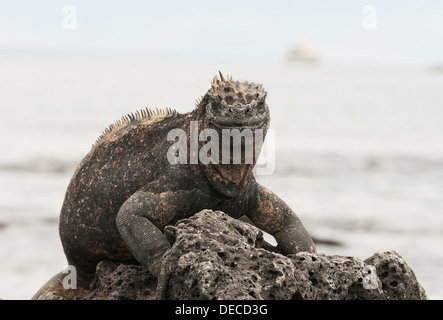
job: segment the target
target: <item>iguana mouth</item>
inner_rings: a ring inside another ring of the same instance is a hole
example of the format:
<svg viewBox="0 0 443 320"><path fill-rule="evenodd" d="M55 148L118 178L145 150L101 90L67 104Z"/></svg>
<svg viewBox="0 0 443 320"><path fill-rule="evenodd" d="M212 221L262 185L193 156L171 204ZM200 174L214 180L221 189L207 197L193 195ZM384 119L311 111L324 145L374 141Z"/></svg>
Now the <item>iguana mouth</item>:
<svg viewBox="0 0 443 320"><path fill-rule="evenodd" d="M206 114L206 118L210 120L208 122L216 128L221 129L241 129L239 130L246 129L257 129L265 127L266 120L261 117L257 115L248 118L242 117L233 117L222 115L214 116L211 111L208 110Z"/></svg>
<svg viewBox="0 0 443 320"><path fill-rule="evenodd" d="M240 129L238 130L247 129L258 129L263 128L263 127L265 123L264 121L260 119L260 120L248 122L235 122L226 120L224 121L210 121L210 124L219 129Z"/></svg>

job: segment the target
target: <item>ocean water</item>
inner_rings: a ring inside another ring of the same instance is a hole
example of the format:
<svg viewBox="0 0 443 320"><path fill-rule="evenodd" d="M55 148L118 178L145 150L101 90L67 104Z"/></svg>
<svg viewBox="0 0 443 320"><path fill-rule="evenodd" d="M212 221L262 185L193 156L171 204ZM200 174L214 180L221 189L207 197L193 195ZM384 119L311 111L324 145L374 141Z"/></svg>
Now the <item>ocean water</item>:
<svg viewBox="0 0 443 320"><path fill-rule="evenodd" d="M443 143L443 75L416 68L301 66L282 63L169 61L16 56L0 56L0 299L28 299L53 275L67 265L58 235L57 222L65 191L76 166L86 154L103 129L123 115L145 107L172 107L183 113L194 109L194 100L208 91L211 78L219 70L238 79L262 83L268 92L268 102L271 112L271 127L275 133L275 167L272 174L257 176L257 180L277 194L294 209L314 238L337 241L340 245L319 244L318 252L365 258L380 250L397 250L412 268L431 299L443 299Z"/></svg>

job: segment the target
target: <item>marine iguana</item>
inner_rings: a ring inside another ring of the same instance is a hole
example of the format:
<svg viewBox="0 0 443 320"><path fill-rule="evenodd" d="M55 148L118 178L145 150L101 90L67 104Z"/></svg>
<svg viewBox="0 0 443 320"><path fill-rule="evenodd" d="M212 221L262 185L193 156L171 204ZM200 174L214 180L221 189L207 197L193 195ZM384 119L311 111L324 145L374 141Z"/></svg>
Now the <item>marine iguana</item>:
<svg viewBox="0 0 443 320"><path fill-rule="evenodd" d="M191 163L192 150L186 154L186 163L171 163L167 158L177 140L168 139L168 133L175 129L181 129L190 134L193 120L199 130L212 129L223 136L223 129L261 129L265 137L269 126L270 115L266 100L267 93L261 84L234 81L231 76L226 78L220 73L211 82L211 87L203 97L197 100L196 109L184 115L170 109L144 110L125 116L105 130L93 145L91 150L78 166L67 189L59 221L59 233L68 263L76 268L78 289L63 290L62 279L67 274L59 273L50 280L34 295L33 299L37 299L47 292L56 292L66 298L72 298L86 293L95 274L96 264L102 260L138 263L146 267L152 275L159 277L159 290L165 290L165 280L161 278L161 258L171 246L163 230L177 221L191 216L204 209L220 210L235 218L246 216L258 227L274 236L282 253L289 254L301 251L316 252L313 241L299 219L285 202L269 190L257 183L252 172L259 154L248 164L244 149L241 163L234 163L230 153L230 163ZM191 143L189 134L187 134L187 147ZM242 139L242 149L246 145Z"/></svg>

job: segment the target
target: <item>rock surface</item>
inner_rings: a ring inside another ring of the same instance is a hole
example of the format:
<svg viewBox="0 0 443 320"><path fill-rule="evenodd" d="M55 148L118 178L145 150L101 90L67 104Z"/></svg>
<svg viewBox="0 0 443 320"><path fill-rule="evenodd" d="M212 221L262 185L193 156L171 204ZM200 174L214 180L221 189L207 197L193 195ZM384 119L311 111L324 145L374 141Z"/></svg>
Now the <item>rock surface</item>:
<svg viewBox="0 0 443 320"><path fill-rule="evenodd" d="M190 218L179 222L175 230L175 242L172 248L164 257L164 266L169 277L168 298L173 299L367 299L427 299L425 292L411 269L397 252L393 251L378 252L364 261L353 257L329 256L322 254L299 253L295 255L285 256L262 248L268 247L260 230L245 222L233 219L219 211L204 210ZM155 299L156 279L151 276L144 267L103 261L97 267L96 277L91 286L91 292L83 299Z"/></svg>

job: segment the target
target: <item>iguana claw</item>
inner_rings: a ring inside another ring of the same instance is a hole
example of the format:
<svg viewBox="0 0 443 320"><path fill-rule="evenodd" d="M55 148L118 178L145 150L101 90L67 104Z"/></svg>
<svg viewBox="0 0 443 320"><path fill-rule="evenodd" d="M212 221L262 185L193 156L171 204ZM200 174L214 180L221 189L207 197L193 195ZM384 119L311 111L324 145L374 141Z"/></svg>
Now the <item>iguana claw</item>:
<svg viewBox="0 0 443 320"><path fill-rule="evenodd" d="M164 234L168 242L172 245L173 245L176 239L176 232L177 228L175 226L167 225L169 226L165 226L164 230Z"/></svg>
<svg viewBox="0 0 443 320"><path fill-rule="evenodd" d="M166 269L162 266L159 274L158 275L157 282L157 286L155 298L157 300L167 300L168 298L168 293L169 277L166 273Z"/></svg>

